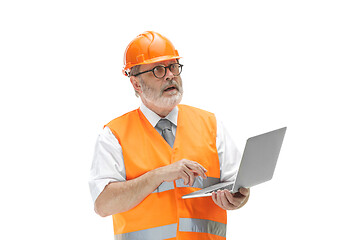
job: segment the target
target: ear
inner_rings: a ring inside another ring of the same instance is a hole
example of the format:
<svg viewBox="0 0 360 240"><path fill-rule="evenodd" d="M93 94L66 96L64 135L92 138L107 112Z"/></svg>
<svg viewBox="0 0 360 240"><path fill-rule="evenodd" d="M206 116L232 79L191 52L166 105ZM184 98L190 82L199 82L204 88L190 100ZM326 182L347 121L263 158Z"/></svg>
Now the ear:
<svg viewBox="0 0 360 240"><path fill-rule="evenodd" d="M137 77L131 76L130 77L130 81L133 86L135 91L139 93L142 93L142 90L140 85L139 80Z"/></svg>

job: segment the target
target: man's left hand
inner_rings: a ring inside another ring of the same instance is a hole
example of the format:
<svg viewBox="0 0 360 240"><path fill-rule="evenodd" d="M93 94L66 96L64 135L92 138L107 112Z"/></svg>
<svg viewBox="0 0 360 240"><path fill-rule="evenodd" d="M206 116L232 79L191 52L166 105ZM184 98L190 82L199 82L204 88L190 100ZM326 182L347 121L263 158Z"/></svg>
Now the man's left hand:
<svg viewBox="0 0 360 240"><path fill-rule="evenodd" d="M250 189L248 188L240 188L239 191L233 194L228 190L218 190L217 192L213 192L212 194L212 198L215 203L220 207L225 210L233 210L238 209L245 205L248 200L250 193Z"/></svg>

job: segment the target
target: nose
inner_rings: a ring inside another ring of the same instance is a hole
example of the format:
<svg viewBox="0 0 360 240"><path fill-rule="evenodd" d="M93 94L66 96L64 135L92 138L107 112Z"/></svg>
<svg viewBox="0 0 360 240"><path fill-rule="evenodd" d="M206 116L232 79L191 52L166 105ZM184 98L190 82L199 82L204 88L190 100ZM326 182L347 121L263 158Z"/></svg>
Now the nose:
<svg viewBox="0 0 360 240"><path fill-rule="evenodd" d="M172 80L175 76L174 75L170 70L171 69L165 69L167 70L165 75L164 78L166 81Z"/></svg>

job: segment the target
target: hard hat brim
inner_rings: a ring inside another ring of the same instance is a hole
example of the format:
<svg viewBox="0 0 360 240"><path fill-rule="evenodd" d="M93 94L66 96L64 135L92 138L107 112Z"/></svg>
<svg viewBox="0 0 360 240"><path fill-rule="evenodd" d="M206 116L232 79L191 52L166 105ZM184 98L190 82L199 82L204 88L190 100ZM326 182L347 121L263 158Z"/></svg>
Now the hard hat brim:
<svg viewBox="0 0 360 240"><path fill-rule="evenodd" d="M177 56L160 56L162 57L153 58L148 60L144 60L143 62L135 64L131 64L131 63L124 67L122 71L125 76L129 76L128 75L126 72L131 69L131 68L135 66L148 64L160 62L170 60L179 59L183 57Z"/></svg>

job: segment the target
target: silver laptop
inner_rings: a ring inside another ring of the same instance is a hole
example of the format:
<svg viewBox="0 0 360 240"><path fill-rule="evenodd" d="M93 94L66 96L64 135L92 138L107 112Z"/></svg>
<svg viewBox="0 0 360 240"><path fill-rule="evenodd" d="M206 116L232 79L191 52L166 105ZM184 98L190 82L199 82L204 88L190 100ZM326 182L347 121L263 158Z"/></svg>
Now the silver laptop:
<svg viewBox="0 0 360 240"><path fill-rule="evenodd" d="M286 130L286 127L279 129L256 136L252 137L247 140L245 148L239 168L237 173L235 182L224 182L213 185L186 195L182 196L183 199L210 196L214 191L227 189L233 193L238 192L238 189L242 187L248 188L272 179Z"/></svg>

